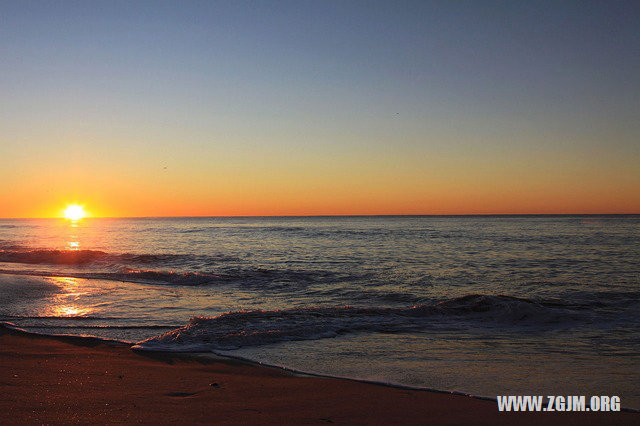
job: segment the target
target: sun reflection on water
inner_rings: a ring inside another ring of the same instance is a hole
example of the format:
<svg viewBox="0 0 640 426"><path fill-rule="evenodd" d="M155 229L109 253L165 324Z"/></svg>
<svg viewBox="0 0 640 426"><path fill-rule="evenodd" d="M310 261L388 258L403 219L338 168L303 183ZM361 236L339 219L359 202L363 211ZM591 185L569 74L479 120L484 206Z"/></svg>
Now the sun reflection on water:
<svg viewBox="0 0 640 426"><path fill-rule="evenodd" d="M85 308L81 308L77 306L67 305L61 305L53 307L51 312L52 316L61 317L78 317L87 316L92 310Z"/></svg>
<svg viewBox="0 0 640 426"><path fill-rule="evenodd" d="M81 296L88 294L85 288L82 288L80 280L72 277L51 277L54 283L61 288L62 293L55 296L52 304L47 311L47 316L64 317L83 317L88 315L93 312L92 308L87 306L83 306L78 302Z"/></svg>

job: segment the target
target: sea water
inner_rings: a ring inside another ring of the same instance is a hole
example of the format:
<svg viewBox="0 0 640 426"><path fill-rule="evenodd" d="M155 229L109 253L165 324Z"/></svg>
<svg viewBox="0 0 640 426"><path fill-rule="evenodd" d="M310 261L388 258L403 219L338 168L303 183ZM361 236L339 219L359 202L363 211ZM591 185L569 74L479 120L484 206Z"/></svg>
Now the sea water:
<svg viewBox="0 0 640 426"><path fill-rule="evenodd" d="M640 408L640 239L640 216L517 216L419 217L307 217L87 219L76 222L56 219L0 220L0 319L32 332L94 336L136 343L136 349L205 352L241 357L306 372L488 396L513 394L536 395L619 395L623 406Z"/></svg>

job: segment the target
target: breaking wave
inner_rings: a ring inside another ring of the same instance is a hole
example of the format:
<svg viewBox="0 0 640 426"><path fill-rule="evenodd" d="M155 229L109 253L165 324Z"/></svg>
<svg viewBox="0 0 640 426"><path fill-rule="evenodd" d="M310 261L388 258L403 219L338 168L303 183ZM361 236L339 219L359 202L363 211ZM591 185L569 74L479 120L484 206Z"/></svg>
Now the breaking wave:
<svg viewBox="0 0 640 426"><path fill-rule="evenodd" d="M30 249L15 245L5 245L0 250L0 262L28 264L63 265L84 265L95 263L128 264L126 263L155 265L174 264L186 264L195 262L210 261L234 260L228 256L214 255L164 254L143 254L127 253L117 254L96 250L67 250L45 249Z"/></svg>
<svg viewBox="0 0 640 426"><path fill-rule="evenodd" d="M214 317L194 317L185 326L137 343L134 349L195 352L237 349L241 347L265 345L289 341L312 340L335 337L346 334L361 333L385 333L418 332L437 328L441 326L463 326L472 322L475 327L512 327L516 326L546 328L562 327L579 322L592 322L590 317L569 309L549 306L533 301L506 296L469 295L436 303L402 308L317 307L280 310L261 310L228 312Z"/></svg>

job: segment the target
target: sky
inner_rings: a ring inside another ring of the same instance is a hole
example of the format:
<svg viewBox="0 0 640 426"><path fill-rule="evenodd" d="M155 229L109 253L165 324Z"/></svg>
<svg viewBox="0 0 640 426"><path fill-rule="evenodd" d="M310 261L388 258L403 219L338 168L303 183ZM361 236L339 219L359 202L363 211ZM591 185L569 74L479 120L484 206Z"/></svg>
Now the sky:
<svg viewBox="0 0 640 426"><path fill-rule="evenodd" d="M68 203L79 202L93 216L193 216L248 215L629 213L640 213L640 3L632 1L210 1L191 1L0 1L0 217L57 217Z"/></svg>

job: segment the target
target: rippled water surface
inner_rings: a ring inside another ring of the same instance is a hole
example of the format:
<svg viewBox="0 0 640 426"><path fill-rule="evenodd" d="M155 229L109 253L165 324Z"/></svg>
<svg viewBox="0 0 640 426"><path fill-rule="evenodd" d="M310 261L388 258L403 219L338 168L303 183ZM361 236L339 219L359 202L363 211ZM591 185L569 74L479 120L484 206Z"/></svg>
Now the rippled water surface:
<svg viewBox="0 0 640 426"><path fill-rule="evenodd" d="M90 335L133 342L142 348L155 350L212 351L313 372L484 395L519 394L620 395L624 406L640 408L640 239L640 216L534 216L530 217L398 217L95 219L73 222L58 220L0 220L0 319L36 332Z"/></svg>

